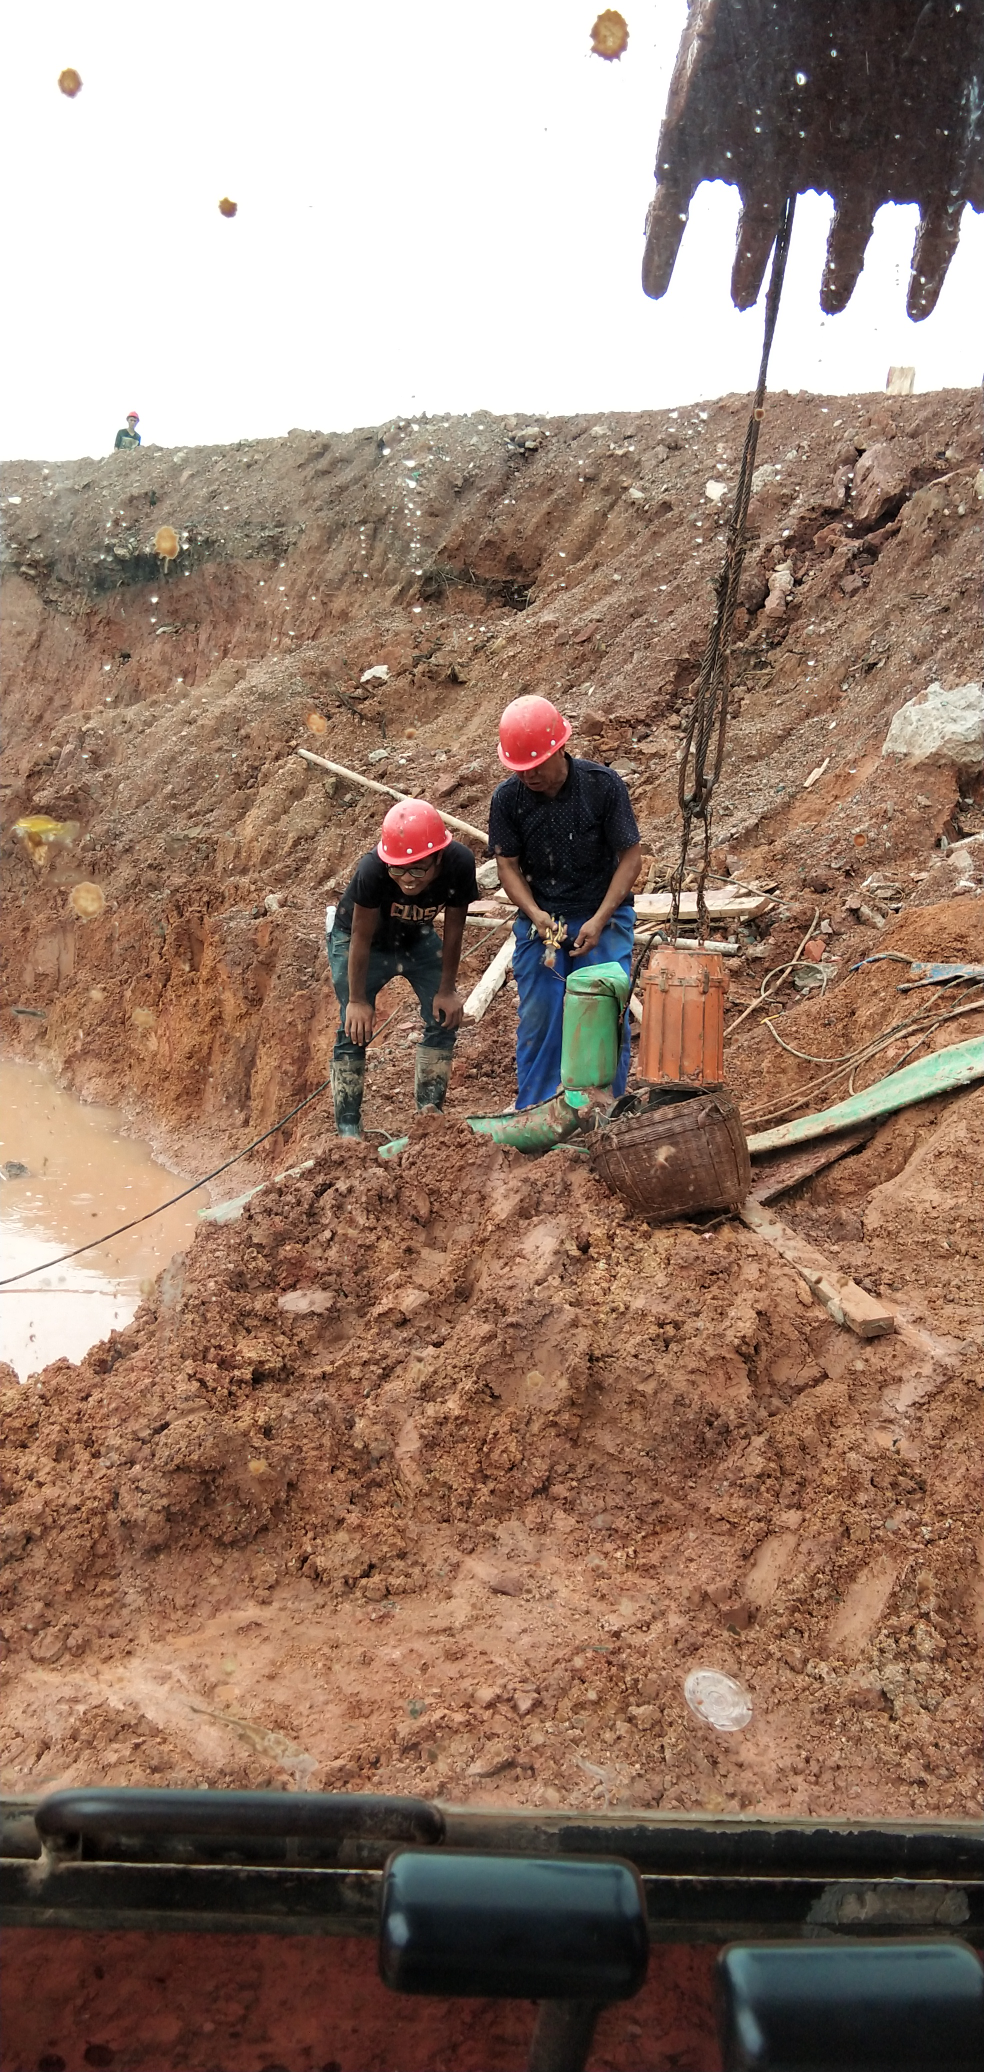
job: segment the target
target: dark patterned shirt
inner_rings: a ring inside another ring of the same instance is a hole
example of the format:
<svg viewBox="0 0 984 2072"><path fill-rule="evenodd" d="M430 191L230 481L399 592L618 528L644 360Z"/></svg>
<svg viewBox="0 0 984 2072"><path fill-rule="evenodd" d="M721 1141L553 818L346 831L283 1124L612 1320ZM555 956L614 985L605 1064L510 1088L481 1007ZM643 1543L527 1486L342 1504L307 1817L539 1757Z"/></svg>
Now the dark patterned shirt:
<svg viewBox="0 0 984 2072"><path fill-rule="evenodd" d="M514 774L499 785L493 795L490 812L489 852L517 860L539 905L555 917L586 919L595 912L607 893L619 856L639 841L639 832L626 785L612 769L589 760L568 756L568 777L554 799L532 791Z"/></svg>

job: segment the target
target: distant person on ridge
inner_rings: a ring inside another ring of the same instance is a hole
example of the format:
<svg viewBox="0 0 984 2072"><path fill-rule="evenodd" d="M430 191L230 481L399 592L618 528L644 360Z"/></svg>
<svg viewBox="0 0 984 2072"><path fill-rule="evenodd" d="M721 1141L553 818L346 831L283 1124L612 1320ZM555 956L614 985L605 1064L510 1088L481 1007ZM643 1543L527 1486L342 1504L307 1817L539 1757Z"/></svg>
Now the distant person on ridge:
<svg viewBox="0 0 984 2072"><path fill-rule="evenodd" d="M519 996L516 1062L518 1087L516 1107L521 1110L553 1097L560 1088L563 1012L566 978L573 968L612 961L630 974L634 928L632 889L641 859L640 835L624 780L605 765L566 754L572 727L546 698L530 695L517 698L503 711L499 731L499 758L511 773L494 791L490 812L489 847L497 862L501 886L519 910L514 929L513 971ZM630 1062L630 1030L627 1016L613 1092L624 1093Z"/></svg>
<svg viewBox="0 0 984 2072"><path fill-rule="evenodd" d="M136 427L139 422L138 412L132 411L127 414L126 426L117 432L114 444L114 450L131 450L140 447L142 442Z"/></svg>
<svg viewBox="0 0 984 2072"><path fill-rule="evenodd" d="M362 856L335 909L328 909L327 949L339 1011L339 1025L333 1053L331 1082L337 1132L342 1136L359 1137L366 1065L365 1052L371 1036L377 995L394 976L405 975L417 995L425 1027L415 1057L415 1093L417 1109L443 1109L464 1002L455 990L468 904L478 896L475 860L467 846L452 839L436 809L425 801L406 799L386 813L377 849ZM443 940L432 924L442 908Z"/></svg>

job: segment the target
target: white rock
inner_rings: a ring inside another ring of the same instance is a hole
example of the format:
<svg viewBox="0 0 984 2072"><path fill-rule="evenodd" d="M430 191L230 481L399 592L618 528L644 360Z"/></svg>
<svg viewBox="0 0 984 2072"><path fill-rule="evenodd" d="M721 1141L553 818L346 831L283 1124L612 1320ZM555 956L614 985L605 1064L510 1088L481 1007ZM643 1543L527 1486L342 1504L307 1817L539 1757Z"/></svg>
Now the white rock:
<svg viewBox="0 0 984 2072"><path fill-rule="evenodd" d="M705 485L705 496L712 502L720 502L727 494L727 483L710 478Z"/></svg>
<svg viewBox="0 0 984 2072"><path fill-rule="evenodd" d="M753 473L751 486L752 494L757 494L768 484L776 479L776 470L774 464L762 463Z"/></svg>
<svg viewBox="0 0 984 2072"><path fill-rule="evenodd" d="M389 670L387 665L376 665L364 671L360 678L360 684L369 684L376 683L385 684L389 679Z"/></svg>
<svg viewBox="0 0 984 2072"><path fill-rule="evenodd" d="M783 615L786 608L786 600L794 588L794 579L791 567L787 564L781 564L768 576L768 594L764 608L766 617L778 617Z"/></svg>
<svg viewBox="0 0 984 2072"><path fill-rule="evenodd" d="M923 692L906 703L893 718L881 753L903 757L914 763L931 760L948 761L962 768L981 769L984 765L984 701L981 682L969 682L947 690L940 682L933 682Z"/></svg>

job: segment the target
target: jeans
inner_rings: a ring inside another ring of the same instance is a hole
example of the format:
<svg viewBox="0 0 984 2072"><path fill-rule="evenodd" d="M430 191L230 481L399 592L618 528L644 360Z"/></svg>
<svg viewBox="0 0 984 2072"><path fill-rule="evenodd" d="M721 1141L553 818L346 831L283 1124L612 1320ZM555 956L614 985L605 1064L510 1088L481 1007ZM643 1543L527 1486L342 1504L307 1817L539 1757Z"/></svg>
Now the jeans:
<svg viewBox="0 0 984 2072"><path fill-rule="evenodd" d="M563 1014L566 979L570 972L598 963L615 962L630 974L634 935L634 909L629 903L618 907L610 918L596 948L572 959L570 948L587 916L567 919L567 941L558 949L553 969L543 962L544 943L526 918L520 915L514 926L513 972L519 995L519 1018L516 1053L518 1092L516 1106L519 1111L551 1098L560 1088ZM617 1097L625 1091L631 1060L630 1022L626 1012L620 1056L613 1089Z"/></svg>
<svg viewBox="0 0 984 2072"><path fill-rule="evenodd" d="M396 975L405 975L415 992L422 1012L424 1027L419 1049L453 1052L457 1034L433 1017L433 1001L441 986L443 946L435 928L424 927L415 948L396 951L371 948L365 990L367 1002L374 1007L378 993ZM334 1059L365 1058L365 1047L356 1045L345 1032L345 1013L349 1001L348 970L350 935L334 927L327 939L327 950L339 1011L339 1024L333 1051Z"/></svg>

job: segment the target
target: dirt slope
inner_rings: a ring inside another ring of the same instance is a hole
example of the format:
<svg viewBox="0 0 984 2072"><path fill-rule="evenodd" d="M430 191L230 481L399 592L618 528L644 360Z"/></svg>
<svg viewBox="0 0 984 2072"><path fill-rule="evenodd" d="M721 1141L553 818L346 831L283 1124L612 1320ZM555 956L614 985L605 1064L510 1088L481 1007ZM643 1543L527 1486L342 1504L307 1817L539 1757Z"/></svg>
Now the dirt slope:
<svg viewBox="0 0 984 2072"><path fill-rule="evenodd" d="M788 1269L740 1226L653 1231L629 1217L571 1152L535 1164L476 1141L453 1117L512 1099L509 993L459 1047L449 1121L417 1124L397 1165L335 1140L319 1105L268 1153L315 1162L175 1261L128 1331L10 1395L8 1778L20 1790L61 1779L409 1785L455 1798L898 1813L980 1811L977 1699L982 1600L976 1533L982 1357L978 1180L984 1095L937 1100L885 1124L857 1155L799 1189L782 1213L897 1309L897 1334L866 1346L831 1324ZM523 688L548 690L577 721L575 744L626 769L657 883L674 857L675 748L708 614L723 508L704 485L733 477L746 406L736 398L668 416L553 422L526 451L489 417L177 455L155 452L8 474L8 809L79 821L79 836L42 870L7 836L10 1006L4 1033L87 1095L116 1099L190 1166L264 1128L327 1073L334 1014L320 938L324 903L374 834L376 807L292 757L298 740L484 823L500 703ZM908 399L771 399L733 673L738 711L718 824L719 864L777 884L775 913L745 938L732 989L741 1009L821 915L833 973L824 998L779 993L784 1051L754 1013L729 1048L729 1071L748 1116L783 1111L838 1058L908 1014L898 963L849 968L871 952L984 959L980 845L955 867L938 844L981 827L980 782L946 765L913 773L879 755L891 713L927 681L966 682L979 655L979 402L948 395ZM683 1678L697 1665L732 1670L753 1693L753 1725L733 1738L702 1728L683 1704ZM405 1125L414 1016L407 1012L376 1051L370 1120ZM170 575L148 553L161 522L189 542ZM103 887L106 912L83 924L68 899L81 879ZM767 576L787 562L794 582L784 611L768 604ZM928 1036L933 1046L982 1033L974 1012Z"/></svg>

